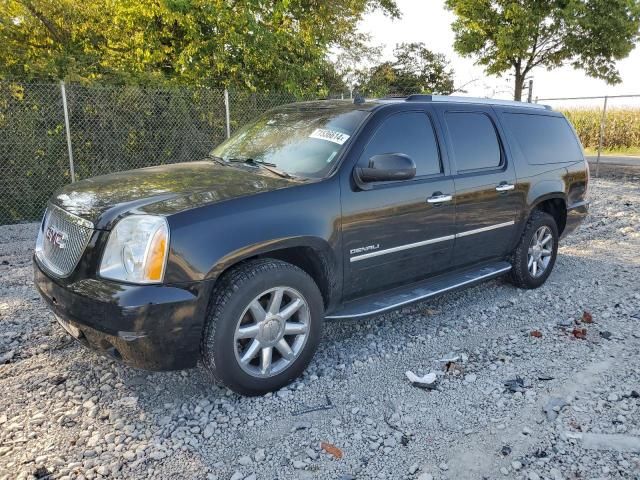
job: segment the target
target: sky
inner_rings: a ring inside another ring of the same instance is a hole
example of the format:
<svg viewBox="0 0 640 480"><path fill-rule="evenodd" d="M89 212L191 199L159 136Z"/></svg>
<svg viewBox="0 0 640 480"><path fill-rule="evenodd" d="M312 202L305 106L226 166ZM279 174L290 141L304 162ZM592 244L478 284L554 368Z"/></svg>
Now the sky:
<svg viewBox="0 0 640 480"><path fill-rule="evenodd" d="M512 83L507 75L500 78L486 75L481 67L474 65L474 60L470 58L463 58L454 52L453 47L454 35L450 27L454 19L453 14L444 8L444 0L395 0L402 14L401 20L392 20L378 12L368 14L359 25L360 31L371 34L372 44L383 46L383 60L391 59L395 44L403 42L424 42L431 51L445 54L450 61L455 73L456 86L472 81L465 89L470 96L512 99ZM534 83L533 96L541 98L640 94L640 48L635 48L629 57L619 62L618 66L623 82L616 85L607 85L604 81L591 78L582 72L571 67L563 67L550 72L543 68L534 69L532 73ZM610 100L610 105L640 105L640 98ZM553 105L590 105L595 101L547 101Z"/></svg>

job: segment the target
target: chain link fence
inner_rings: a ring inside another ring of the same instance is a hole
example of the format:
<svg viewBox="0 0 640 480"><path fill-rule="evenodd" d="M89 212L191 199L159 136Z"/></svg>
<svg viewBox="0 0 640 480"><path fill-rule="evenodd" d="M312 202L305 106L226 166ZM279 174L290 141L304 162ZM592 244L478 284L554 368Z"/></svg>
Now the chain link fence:
<svg viewBox="0 0 640 480"><path fill-rule="evenodd" d="M115 86L5 82L0 82L0 225L40 219L47 200L56 189L72 181L112 172L161 164L200 160L229 134L268 109L291 102L313 98L300 98L284 93L256 93L199 88L149 88L129 86ZM636 106L624 110L616 102L640 99L634 95L622 97L591 97L576 99L538 99L566 112L576 128L585 147L592 150L596 149L640 147L640 109ZM582 104L583 100L604 101L603 108L593 104ZM344 91L330 98L349 98L352 93ZM408 92L393 92L399 95Z"/></svg>
<svg viewBox="0 0 640 480"><path fill-rule="evenodd" d="M147 88L127 86L88 86L76 84L55 84L0 82L0 225L39 219L47 200L55 189L72 181L112 172L161 164L200 160L230 133L269 108L299 100L292 95L275 93L261 94L208 89L172 88ZM64 94L69 126L65 122L65 105Z"/></svg>
<svg viewBox="0 0 640 480"><path fill-rule="evenodd" d="M626 95L595 96L540 98L536 102L549 104L556 110L562 111L572 123L578 134L587 156L595 157L595 177L599 176L600 159L603 155L640 156L640 94L628 94Z"/></svg>

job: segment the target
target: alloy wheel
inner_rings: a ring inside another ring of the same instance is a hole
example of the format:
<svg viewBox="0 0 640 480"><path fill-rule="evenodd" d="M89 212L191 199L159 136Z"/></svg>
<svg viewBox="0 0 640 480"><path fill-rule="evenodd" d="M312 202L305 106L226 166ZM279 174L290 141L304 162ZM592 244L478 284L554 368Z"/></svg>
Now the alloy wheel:
<svg viewBox="0 0 640 480"><path fill-rule="evenodd" d="M541 226L532 236L528 250L528 260L527 265L529 273L533 278L537 278L543 275L547 269L553 254L554 243L552 231L548 226Z"/></svg>
<svg viewBox="0 0 640 480"><path fill-rule="evenodd" d="M279 374L292 364L300 355L307 341L310 325L310 309L304 297L295 289L288 287L276 287L263 292L251 301L239 319L235 330L234 339L236 360L244 371L254 377L267 378Z"/></svg>

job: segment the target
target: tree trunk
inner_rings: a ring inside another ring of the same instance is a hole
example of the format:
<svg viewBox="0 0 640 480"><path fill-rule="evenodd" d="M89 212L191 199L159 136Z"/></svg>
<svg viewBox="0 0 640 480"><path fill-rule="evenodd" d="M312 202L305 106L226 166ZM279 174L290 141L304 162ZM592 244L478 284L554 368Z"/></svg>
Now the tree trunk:
<svg viewBox="0 0 640 480"><path fill-rule="evenodd" d="M515 74L514 97L514 101L522 101L522 95L524 84L525 77L520 68L518 64L515 68Z"/></svg>

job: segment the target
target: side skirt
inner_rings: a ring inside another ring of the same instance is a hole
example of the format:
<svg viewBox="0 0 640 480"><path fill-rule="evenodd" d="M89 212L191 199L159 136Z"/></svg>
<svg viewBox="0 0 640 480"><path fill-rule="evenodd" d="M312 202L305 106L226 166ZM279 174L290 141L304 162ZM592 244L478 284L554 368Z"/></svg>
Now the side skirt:
<svg viewBox="0 0 640 480"><path fill-rule="evenodd" d="M336 319L357 318L371 316L392 310L442 294L449 291L464 287L486 280L500 276L511 270L511 265L504 260L480 267L443 275L396 288L389 291L376 293L347 303L341 309L326 316L325 319Z"/></svg>

